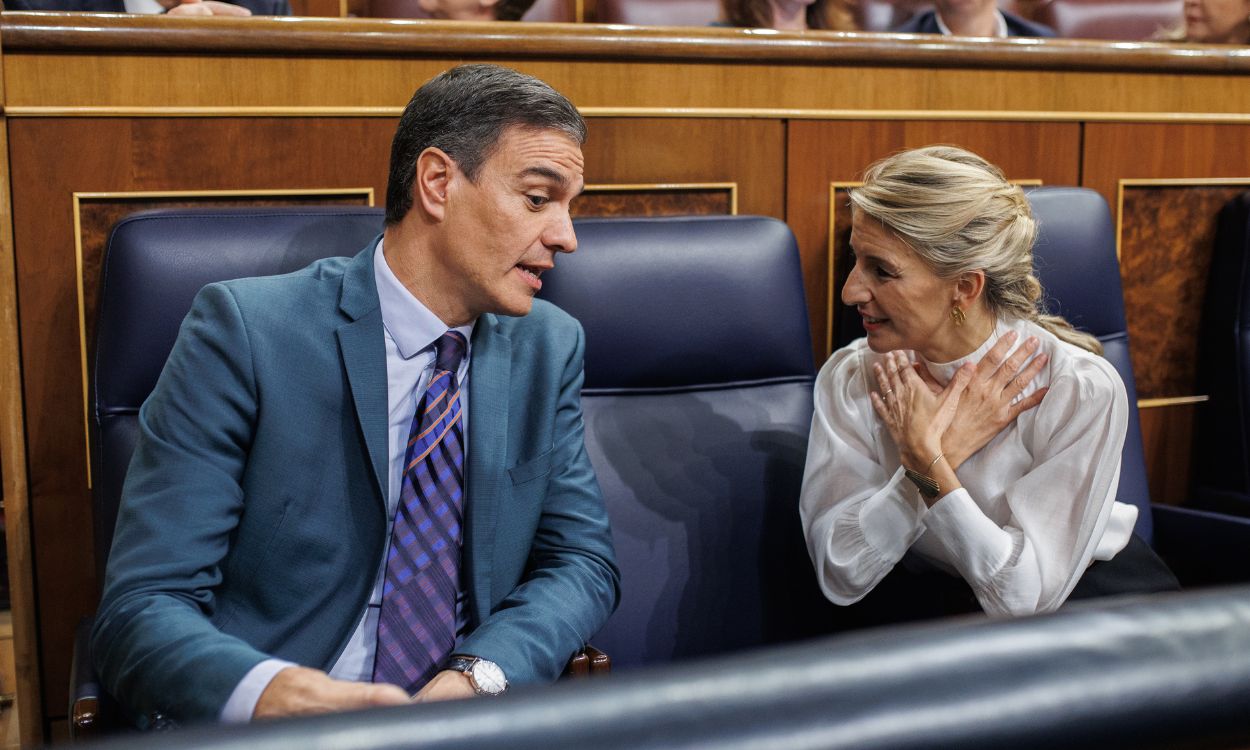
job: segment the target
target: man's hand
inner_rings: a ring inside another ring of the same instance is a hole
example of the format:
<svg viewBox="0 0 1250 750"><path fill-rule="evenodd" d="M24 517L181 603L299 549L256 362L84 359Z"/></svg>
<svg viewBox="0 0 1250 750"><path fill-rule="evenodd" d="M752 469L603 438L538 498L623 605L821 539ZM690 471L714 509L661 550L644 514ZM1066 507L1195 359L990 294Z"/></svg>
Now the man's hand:
<svg viewBox="0 0 1250 750"><path fill-rule="evenodd" d="M286 716L317 714L379 706L406 704L409 699L405 691L395 685L351 682L332 679L322 671L303 667L288 667L278 672L262 693L253 712L253 720Z"/></svg>
<svg viewBox="0 0 1250 750"><path fill-rule="evenodd" d="M181 0L181 2L172 2L167 5L167 15L182 16L226 16L243 17L253 15L249 9L230 3L217 0Z"/></svg>
<svg viewBox="0 0 1250 750"><path fill-rule="evenodd" d="M416 703L443 701L475 697L476 693L467 674L454 670L444 670L435 675L411 700Z"/></svg>

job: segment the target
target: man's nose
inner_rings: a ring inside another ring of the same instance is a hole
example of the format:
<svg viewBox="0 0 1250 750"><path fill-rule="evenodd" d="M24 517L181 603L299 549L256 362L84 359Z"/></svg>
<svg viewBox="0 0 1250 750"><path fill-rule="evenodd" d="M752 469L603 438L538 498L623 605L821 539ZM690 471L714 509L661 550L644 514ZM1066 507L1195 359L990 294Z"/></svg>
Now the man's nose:
<svg viewBox="0 0 1250 750"><path fill-rule="evenodd" d="M566 211L553 219L543 236L543 244L551 250L558 252L573 253L577 248L578 244L570 214Z"/></svg>

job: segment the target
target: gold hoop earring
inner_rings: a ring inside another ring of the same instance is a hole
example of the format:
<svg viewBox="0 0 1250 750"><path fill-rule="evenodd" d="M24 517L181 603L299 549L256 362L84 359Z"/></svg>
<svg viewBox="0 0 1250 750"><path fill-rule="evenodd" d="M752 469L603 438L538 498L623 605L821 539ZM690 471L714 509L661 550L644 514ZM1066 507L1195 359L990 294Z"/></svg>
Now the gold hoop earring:
<svg viewBox="0 0 1250 750"><path fill-rule="evenodd" d="M959 306L955 305L951 309L950 314L955 326L958 327L963 326L966 321L966 317L964 311Z"/></svg>

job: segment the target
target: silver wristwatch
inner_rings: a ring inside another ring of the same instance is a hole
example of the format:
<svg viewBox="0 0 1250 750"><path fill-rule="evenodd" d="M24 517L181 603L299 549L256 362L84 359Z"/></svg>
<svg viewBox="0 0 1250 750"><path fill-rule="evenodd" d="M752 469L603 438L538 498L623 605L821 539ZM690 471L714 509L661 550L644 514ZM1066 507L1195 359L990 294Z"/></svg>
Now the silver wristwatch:
<svg viewBox="0 0 1250 750"><path fill-rule="evenodd" d="M483 696L500 696L508 689L508 683L503 671L496 663L475 656L457 655L452 655L446 668L465 673L476 693Z"/></svg>

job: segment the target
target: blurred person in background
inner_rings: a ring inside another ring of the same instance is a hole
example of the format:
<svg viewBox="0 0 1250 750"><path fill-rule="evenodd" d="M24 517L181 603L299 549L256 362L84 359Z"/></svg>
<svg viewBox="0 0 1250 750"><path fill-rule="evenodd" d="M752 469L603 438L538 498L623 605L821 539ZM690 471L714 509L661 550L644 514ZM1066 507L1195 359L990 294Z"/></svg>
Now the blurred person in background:
<svg viewBox="0 0 1250 750"><path fill-rule="evenodd" d="M533 4L535 0L418 0L419 7L433 18L445 20L490 21L513 21L520 20Z"/></svg>
<svg viewBox="0 0 1250 750"><path fill-rule="evenodd" d="M903 24L891 30L897 33L916 33L979 37L1056 37L1055 31L1047 26L1030 21L998 9L994 0L937 0L935 9L919 13Z"/></svg>
<svg viewBox="0 0 1250 750"><path fill-rule="evenodd" d="M854 0L722 0L723 20L715 25L748 28L771 28L781 30L831 30L844 31L857 29L853 7Z"/></svg>
<svg viewBox="0 0 1250 750"><path fill-rule="evenodd" d="M1161 40L1214 44L1250 45L1250 0L1184 0L1184 17L1175 27L1163 30L1155 37Z"/></svg>
<svg viewBox="0 0 1250 750"><path fill-rule="evenodd" d="M4 0L4 10L15 11L60 11L147 14L164 14L178 16L227 16L242 17L254 15L284 16L291 15L291 8L288 0L234 0L227 2L220 0Z"/></svg>

